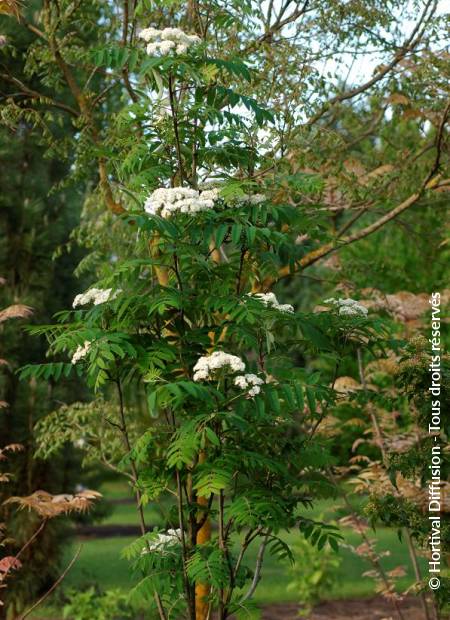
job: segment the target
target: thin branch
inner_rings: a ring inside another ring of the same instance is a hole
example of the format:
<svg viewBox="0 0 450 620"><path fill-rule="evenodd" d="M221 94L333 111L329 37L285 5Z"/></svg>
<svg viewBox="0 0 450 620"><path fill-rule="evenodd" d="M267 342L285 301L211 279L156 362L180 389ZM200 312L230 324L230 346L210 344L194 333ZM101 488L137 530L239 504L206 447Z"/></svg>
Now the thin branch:
<svg viewBox="0 0 450 620"><path fill-rule="evenodd" d="M338 239L342 237L362 216L369 210L373 203L370 203L357 210L349 220L337 231L336 236Z"/></svg>
<svg viewBox="0 0 450 620"><path fill-rule="evenodd" d="M240 258L240 262L239 267L236 284L236 295L240 294L241 285L241 281L244 264L245 256L247 252L247 249L245 245L241 246Z"/></svg>
<svg viewBox="0 0 450 620"><path fill-rule="evenodd" d="M177 494L178 517L181 536L183 563L183 579L186 596L188 604L189 616L190 620L195 620L196 615L195 608L195 596L193 599L191 588L187 574L186 569L188 557L184 524L183 515L183 498L180 471L177 468L176 472Z"/></svg>
<svg viewBox="0 0 450 620"><path fill-rule="evenodd" d="M340 249L345 246L360 240L372 234L377 231L390 221L396 218L402 213L418 202L423 195L425 191L438 188L441 175L437 174L434 178L429 179L429 174L418 190L393 209L374 222L351 235L328 243L310 252L298 261L293 271L288 265L280 269L276 278L267 278L263 284L263 288L267 290L272 287L275 282L281 279L292 275L299 270L310 266L326 256Z"/></svg>
<svg viewBox="0 0 450 620"><path fill-rule="evenodd" d="M422 39L424 30L420 31L423 25L427 24L436 11L437 5L437 0L428 0L421 15L409 37L400 48L390 62L377 72L375 76L366 82L354 88L335 96L325 103L323 107L307 121L306 125L310 126L320 120L323 116L334 104L343 102L365 92L380 81L398 65L405 57L409 53L415 49Z"/></svg>
<svg viewBox="0 0 450 620"><path fill-rule="evenodd" d="M225 554L226 546L224 534L224 496L222 488L219 492L219 517L218 521L219 531L219 549ZM226 617L225 590L222 586L219 590L219 620L224 620Z"/></svg>
<svg viewBox="0 0 450 620"><path fill-rule="evenodd" d="M130 454L132 450L128 432L125 414L123 393L120 379L117 379L116 383L119 399L119 413L121 423L119 427L128 454ZM135 488L136 503L138 512L141 532L143 537L147 531L142 503L142 497L139 488L137 488L138 474L134 458L130 458L130 465ZM154 596L161 620L167 620L167 617L163 607L161 599L157 591L154 591ZM149 542L147 540L147 548L150 550Z"/></svg>
<svg viewBox="0 0 450 620"><path fill-rule="evenodd" d="M46 41L47 41L47 39L45 35L42 31L32 24L25 22L22 18L21 23L23 23L24 24L26 28L35 34L40 38L41 38Z"/></svg>
<svg viewBox="0 0 450 620"><path fill-rule="evenodd" d="M328 472L331 480L339 491L342 498L343 498L344 502L354 519L355 526L358 531L368 550L368 558L381 578L386 589L389 590L390 585L386 574L373 549L372 543L365 533L364 529L360 526L359 518L345 491L338 483L330 469ZM399 619L400 620L405 620L398 602L394 597L391 601Z"/></svg>
<svg viewBox="0 0 450 620"><path fill-rule="evenodd" d="M246 535L242 544L240 552L235 565L234 572L235 579L238 573L238 572L246 551L251 542L262 532L262 528L260 527L255 530L249 530Z"/></svg>
<svg viewBox="0 0 450 620"><path fill-rule="evenodd" d="M122 438L128 455L130 455L132 449L130 441L125 417L123 393L120 378L116 382L119 399L119 412L121 425L118 427L122 435ZM138 479L138 474L134 458L130 458L130 465L132 472L133 479L135 487L136 501L139 515L141 534L146 535L146 527L144 514L142 504L142 499L140 491L136 486Z"/></svg>
<svg viewBox="0 0 450 620"><path fill-rule="evenodd" d="M98 146L98 131L95 125L92 115L92 110L79 86L71 69L62 56L56 36L53 33L48 40L49 46L57 65L61 71L70 90L80 110L81 114L86 117L87 125L90 130L94 144ZM103 192L106 205L110 211L118 215L126 211L122 205L114 200L110 183L107 175L105 158L100 157L98 160L98 166L100 181L100 186ZM46 31L52 33L52 26L49 21L49 17L50 9L48 0L44 1L44 20ZM40 32L39 36L46 38L44 34Z"/></svg>
<svg viewBox="0 0 450 620"><path fill-rule="evenodd" d="M383 119L386 112L387 106L383 106L380 111L375 117L372 122L366 130L348 142L344 143L341 148L339 148L340 151L349 149L355 146L365 138L371 135Z"/></svg>
<svg viewBox="0 0 450 620"><path fill-rule="evenodd" d="M286 6L283 12L279 15L277 19L260 37L240 51L240 55L242 56L252 51L266 41L272 39L273 35L283 29L287 25L296 21L298 18L303 16L308 10L309 0L306 0L300 9L298 8L285 18L281 20L281 18L290 2L286 3Z"/></svg>
<svg viewBox="0 0 450 620"><path fill-rule="evenodd" d="M383 463L388 468L388 460L381 428L379 424L378 419L372 407L369 405L368 407L371 420L377 440L377 444L381 452ZM360 382L366 395L368 391L362 356L362 352L360 347L358 347L357 352L358 370L359 374Z"/></svg>
<svg viewBox="0 0 450 620"><path fill-rule="evenodd" d="M425 191L430 189L434 189L440 180L440 176L437 176L430 180L429 175L425 181L418 190L418 191L409 197L399 205L373 223L349 236L342 239L341 238L340 245L347 245L359 240L377 231L387 223L397 217L404 211L416 203L422 196Z"/></svg>
<svg viewBox="0 0 450 620"><path fill-rule="evenodd" d="M173 84L173 80L172 75L169 75L169 97L172 116L175 139L179 173L180 179L180 183L182 184L184 179L183 166L181 150L180 138L178 129L177 110L174 93Z"/></svg>
<svg viewBox="0 0 450 620"><path fill-rule="evenodd" d="M202 514L201 518L197 521L196 526L196 534L201 530L207 521L208 521L211 510L212 505L214 498L214 493L213 493L209 496L207 505L205 509L202 506Z"/></svg>
<svg viewBox="0 0 450 620"><path fill-rule="evenodd" d="M79 117L79 112L74 108L61 102L57 101L50 97L44 94L38 92L29 88L18 79L8 74L2 73L0 77L9 82L14 84L20 88L22 94L29 97L33 99L38 99L47 104L51 106L62 110L70 114L75 117Z"/></svg>
<svg viewBox="0 0 450 620"><path fill-rule="evenodd" d="M322 423L326 416L329 408L331 404L331 400L328 400L319 417L313 427L309 436L308 441L312 440L321 423ZM331 390L334 390L337 377L339 370L339 361L337 361L335 365L332 384L331 386Z"/></svg>
<svg viewBox="0 0 450 620"><path fill-rule="evenodd" d="M93 108L97 106L104 98L108 92L109 92L116 87L119 83L113 83L104 88L95 98L92 102L92 106Z"/></svg>
<svg viewBox="0 0 450 620"><path fill-rule="evenodd" d="M439 171L442 152L442 145L444 133L444 129L449 117L450 109L450 98L446 105L438 127L435 143L436 150L436 154L434 164L427 178L427 182L431 180L434 175Z"/></svg>
<svg viewBox="0 0 450 620"><path fill-rule="evenodd" d="M122 39L121 43L122 47L126 47L128 40L129 16L129 0L124 0L123 5L123 20L122 35ZM127 90L132 100L135 104L139 99L133 88L129 79L128 67L125 64L122 70L122 74L126 90Z"/></svg>
<svg viewBox="0 0 450 620"><path fill-rule="evenodd" d="M444 136L444 129L450 114L450 101L449 99L442 115L438 128L434 145L436 149L436 155L434 163L418 190L393 209L371 224L346 237L339 238L349 226L344 226L335 239L308 253L297 262L293 271L288 265L279 270L277 277L267 277L262 284L262 290L269 290L273 284L281 279L292 275L300 270L310 266L319 260L345 246L365 238L378 230L412 206L417 203L427 190L434 190L446 185L446 180L442 181L442 175L438 173L440 166ZM419 153L422 154L428 150L429 144ZM351 221L351 225L359 218L359 214ZM367 205L365 205L361 214L366 211Z"/></svg>
<svg viewBox="0 0 450 620"><path fill-rule="evenodd" d="M21 616L20 616L19 620L23 620L27 617L40 605L47 599L50 595L60 584L66 576L78 558L82 549L82 545L80 545L77 551L72 559L63 572L45 594L35 603Z"/></svg>
<svg viewBox="0 0 450 620"><path fill-rule="evenodd" d="M47 519L44 519L38 528L30 538L26 542L17 553L15 556L15 559L19 559L19 558L23 553L34 541L44 529L47 523Z"/></svg>
<svg viewBox="0 0 450 620"><path fill-rule="evenodd" d="M266 533L263 540L260 545L257 556L255 570L252 582L249 589L239 602L239 605L243 604L244 602L252 597L256 589L261 578L261 573L266 547L268 542L268 538L270 534L270 528Z"/></svg>
<svg viewBox="0 0 450 620"><path fill-rule="evenodd" d="M419 584L422 580L422 576L420 568L417 557L416 550L414 546L411 534L409 528L404 528L405 531L407 544L411 562L416 580ZM425 594L422 590L419 594L420 601L426 620L432 620L425 595Z"/></svg>

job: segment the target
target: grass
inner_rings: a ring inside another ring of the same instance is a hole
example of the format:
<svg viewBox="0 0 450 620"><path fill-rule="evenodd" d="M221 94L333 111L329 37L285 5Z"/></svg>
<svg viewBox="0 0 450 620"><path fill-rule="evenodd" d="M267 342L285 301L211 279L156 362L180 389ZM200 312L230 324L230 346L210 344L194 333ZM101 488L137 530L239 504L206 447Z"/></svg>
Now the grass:
<svg viewBox="0 0 450 620"><path fill-rule="evenodd" d="M101 525L139 525L139 520L135 502L130 488L126 483L118 482L109 482L102 485L100 489L103 496L107 501L112 502L111 508L111 512L102 520ZM146 522L150 527L159 526L165 522L163 511L153 504L145 506L144 510ZM128 503L120 503L117 501L126 498L130 500Z"/></svg>
<svg viewBox="0 0 450 620"><path fill-rule="evenodd" d="M83 547L79 559L65 580L66 586L81 589L96 583L103 589L120 587L128 591L135 582L128 562L120 557L122 549L135 539L131 538L108 538L82 542ZM340 577L334 589L330 591L330 598L354 598L372 595L374 591L374 583L372 579L360 575L371 568L367 561L357 556L348 549L341 548L342 563L339 570ZM255 600L262 603L283 602L297 602L295 592L288 592L286 588L289 578L289 562L280 563L268 554L265 560L262 579L256 593ZM379 542L378 549L389 549L390 555L382 560L382 565L387 571L401 564L407 568L408 562L406 545L399 541L395 533L384 528L377 531ZM360 541L357 535L349 531L344 531L345 542L358 545ZM406 576L399 580L400 587L407 587L413 580L413 573L409 570ZM249 548L248 557L249 566L255 566L257 546ZM291 544L300 538L298 533L286 533L282 539ZM71 549L67 559L75 550Z"/></svg>
<svg viewBox="0 0 450 620"><path fill-rule="evenodd" d="M81 544L82 549L78 560L66 578L64 587L82 590L94 584L98 585L101 589L120 588L128 592L137 581L128 562L121 558L121 551L135 538L115 537L80 541L76 541L67 552L67 563L73 555L77 547ZM374 581L368 577L363 577L362 573L373 568L366 560L354 554L346 545L351 544L356 546L361 543L360 537L351 530L343 530L344 542L340 550L342 561L335 586L330 590L328 599L369 597L374 591ZM254 600L259 603L299 602L294 591L286 589L290 579L288 562L280 563L269 554L266 554L262 576ZM389 551L389 555L381 560L384 570L390 570L400 565L407 569L407 574L397 582L400 588L407 588L414 580L409 561L406 544L399 540L395 532L386 528L380 528L374 533L368 532L369 536L378 539L377 551ZM134 504L122 503L114 503L112 512L103 523L108 524L138 524L138 518ZM336 503L331 500L321 500L312 510L308 510L303 514L311 518L332 518L336 510ZM119 499L127 495L126 486L109 483L101 490L107 499ZM162 514L154 508L146 507L146 519L149 524L154 525L162 522ZM255 543L248 551L247 564L254 568L258 547ZM297 532L289 532L281 536L286 542L294 545L301 535ZM48 607L45 611L47 618L56 617ZM41 612L36 617L43 617Z"/></svg>

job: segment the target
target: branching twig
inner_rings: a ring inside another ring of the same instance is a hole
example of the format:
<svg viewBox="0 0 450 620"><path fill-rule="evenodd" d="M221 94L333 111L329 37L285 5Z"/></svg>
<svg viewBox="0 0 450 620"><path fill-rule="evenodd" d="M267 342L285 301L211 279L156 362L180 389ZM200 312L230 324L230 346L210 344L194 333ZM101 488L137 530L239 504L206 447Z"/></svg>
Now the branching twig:
<svg viewBox="0 0 450 620"><path fill-rule="evenodd" d="M439 187L440 176L439 174L430 179L428 174L425 180L415 193L411 195L396 207L371 224L352 234L335 241L330 242L310 252L297 262L293 271L289 266L281 268L275 278L267 278L263 284L263 290L269 290L275 282L294 274L296 271L310 266L326 256L344 247L362 239L376 232L386 224L396 218L402 213L418 202L425 192Z"/></svg>
<svg viewBox="0 0 450 620"><path fill-rule="evenodd" d="M82 549L82 545L80 545L77 551L72 559L63 572L45 594L37 601L21 616L20 616L19 620L23 620L27 617L40 605L41 605L60 584L66 576L78 558Z"/></svg>
<svg viewBox="0 0 450 620"><path fill-rule="evenodd" d="M436 11L437 4L437 0L428 0L419 19L409 37L403 44L390 62L377 72L375 76L366 82L354 88L333 97L315 114L307 121L306 125L310 126L320 120L324 115L334 104L343 102L365 92L380 81L398 65L405 57L409 53L416 48L422 39L423 34L423 30L422 26L428 22Z"/></svg>
<svg viewBox="0 0 450 620"><path fill-rule="evenodd" d="M9 82L19 87L23 95L33 99L37 99L51 106L62 110L75 117L79 117L79 112L74 108L68 105L58 101L42 93L40 93L28 87L15 77L8 74L2 73L0 77Z"/></svg>
<svg viewBox="0 0 450 620"><path fill-rule="evenodd" d="M239 605L243 604L244 602L252 597L256 589L261 578L261 573L264 557L264 556L270 533L270 528L264 536L263 540L260 545L257 556L255 570L252 582L249 589L239 602Z"/></svg>
<svg viewBox="0 0 450 620"><path fill-rule="evenodd" d="M296 9L289 15L283 19L282 18L289 3L286 3L284 10L282 10L273 24L268 27L264 33L257 39L248 45L242 50L240 52L240 56L243 56L254 50L266 41L271 40L274 34L282 30L285 26L294 22L300 17L302 17L308 10L309 0L306 0L301 7Z"/></svg>
<svg viewBox="0 0 450 620"><path fill-rule="evenodd" d="M119 413L121 423L119 427L127 453L130 454L132 450L127 427L124 406L123 392L120 379L117 379L116 383L119 399ZM141 494L139 488L137 488L138 474L135 462L133 458L130 458L130 465L132 472L132 477L135 487L136 503L139 517L141 533L143 537L146 533L146 527ZM154 596L155 600L161 620L167 620L167 617L163 607L161 599L158 592L154 591ZM147 541L147 548L150 549L149 543Z"/></svg>

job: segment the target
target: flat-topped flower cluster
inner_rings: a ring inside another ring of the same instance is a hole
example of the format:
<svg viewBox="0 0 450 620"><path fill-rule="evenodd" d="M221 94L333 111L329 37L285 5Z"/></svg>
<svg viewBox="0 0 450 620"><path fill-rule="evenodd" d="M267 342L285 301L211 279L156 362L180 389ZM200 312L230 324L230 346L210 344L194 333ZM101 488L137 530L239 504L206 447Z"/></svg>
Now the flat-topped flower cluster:
<svg viewBox="0 0 450 620"><path fill-rule="evenodd" d="M76 295L72 304L73 308L91 303L97 305L111 301L115 299L119 295L121 291L120 289L113 292L112 288L104 289L92 288L84 293Z"/></svg>
<svg viewBox="0 0 450 620"><path fill-rule="evenodd" d="M367 316L368 310L365 306L350 298L341 298L337 299L333 298L330 298L326 300L325 299L324 303L335 306L338 310L338 314L342 316Z"/></svg>
<svg viewBox="0 0 450 620"><path fill-rule="evenodd" d="M267 307L272 308L281 312L288 313L294 313L294 307L290 304L280 304L275 294L271 292L267 293L250 293L249 296L257 299L263 303Z"/></svg>
<svg viewBox="0 0 450 620"><path fill-rule="evenodd" d="M234 380L234 385L244 390L248 390L247 393L249 397L253 397L257 395L262 391L260 386L264 384L264 380L260 377L254 374L248 373L248 374L236 376Z"/></svg>
<svg viewBox="0 0 450 620"><path fill-rule="evenodd" d="M193 377L194 381L208 380L213 378L216 372L224 368L233 373L236 372L243 372L245 369L245 364L242 359L237 356L221 351L215 351L210 355L200 357L193 369L194 373Z"/></svg>
<svg viewBox="0 0 450 620"><path fill-rule="evenodd" d="M200 192L191 188L178 187L174 188L160 188L154 191L147 199L144 205L144 210L151 215L159 215L164 218L168 218L178 212L189 214L195 214L210 209L214 207L214 201L218 199L219 193L218 189L205 190Z"/></svg>
<svg viewBox="0 0 450 620"><path fill-rule="evenodd" d="M259 204L263 202L267 199L265 195L260 193L257 193L253 194L245 194L237 197L233 200L238 204L247 202L251 204L251 205L255 205Z"/></svg>
<svg viewBox="0 0 450 620"><path fill-rule="evenodd" d="M167 28L160 30L150 27L140 32L139 37L144 40L147 44L146 50L149 55L154 55L158 53L162 55L166 55L172 52L176 54L182 54L186 52L190 46L201 43L201 39L196 35L190 35L177 28Z"/></svg>
<svg viewBox="0 0 450 620"><path fill-rule="evenodd" d="M89 351L92 343L91 342L86 340L83 345L79 345L76 350L72 357L71 362L72 364L76 364L81 359L85 358Z"/></svg>
<svg viewBox="0 0 450 620"><path fill-rule="evenodd" d="M148 546L144 547L142 551L142 554L158 551L163 553L170 547L177 545L181 542L181 529L170 529L165 533L160 533L156 539L148 543Z"/></svg>
<svg viewBox="0 0 450 620"><path fill-rule="evenodd" d="M215 351L210 355L200 357L194 367L194 373L193 377L194 381L210 380L215 378L218 371L223 370L231 374L245 371L245 363L240 357L221 351ZM265 383L263 379L254 374L248 373L247 374L239 375L234 378L234 385L243 390L247 390L247 397L253 397L261 392L260 386Z"/></svg>
<svg viewBox="0 0 450 620"><path fill-rule="evenodd" d="M231 206L235 206L244 204L257 205L267 200L267 196L261 193L241 193L243 194L233 195L228 196L223 200ZM207 181L199 184L199 190L216 190L218 193L223 186L222 182L212 180L214 181Z"/></svg>

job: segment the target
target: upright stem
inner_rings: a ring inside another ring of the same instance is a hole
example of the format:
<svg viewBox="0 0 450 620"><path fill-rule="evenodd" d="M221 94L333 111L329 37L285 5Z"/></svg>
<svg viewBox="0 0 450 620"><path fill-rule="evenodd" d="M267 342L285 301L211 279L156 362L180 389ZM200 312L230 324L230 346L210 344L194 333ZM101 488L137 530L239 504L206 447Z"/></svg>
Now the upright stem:
<svg viewBox="0 0 450 620"><path fill-rule="evenodd" d="M195 135L197 127L197 118L195 118L193 122L193 132L192 139L191 156L192 160L191 167L191 184L194 189L198 189L197 168L197 148Z"/></svg>
<svg viewBox="0 0 450 620"><path fill-rule="evenodd" d="M210 498L202 497L198 497L197 502L200 506L205 507L205 511L199 511L197 518L197 522L202 524L197 532L196 539L196 544L200 545L208 543L211 538L211 522L208 513L210 505ZM209 584L201 583L197 583L195 589L195 600L196 620L208 620L211 612L211 606L208 602L210 592L210 588ZM200 465L206 461L206 452L203 450L199 452L198 463ZM220 254L217 250L213 250L212 257L216 263L220 263L221 259ZM214 332L209 334L212 346L214 346ZM220 340L225 337L226 331L222 331Z"/></svg>
<svg viewBox="0 0 450 620"><path fill-rule="evenodd" d="M264 536L259 548L257 556L255 570L252 582L246 594L241 598L240 603L241 604L252 597L256 589L261 578L261 572L263 564L264 556L270 533L270 528Z"/></svg>
<svg viewBox="0 0 450 620"><path fill-rule="evenodd" d="M183 491L180 473L178 469L176 471L177 497L179 526L181 534L182 551L183 561L183 578L186 597L188 602L189 616L190 620L196 620L196 614L195 597L192 596L192 591L186 571L188 557L183 516Z"/></svg>
<svg viewBox="0 0 450 620"><path fill-rule="evenodd" d="M377 440L378 446L380 449L382 456L383 463L386 467L387 463L387 454L383 437L377 416L371 406L369 408L369 413L374 430ZM366 395L368 393L366 380L365 375L361 349L358 347L357 352L358 368L361 385L363 386L363 390Z"/></svg>
<svg viewBox="0 0 450 620"><path fill-rule="evenodd" d="M363 529L359 523L358 516L353 506L348 499L347 495L343 489L341 489L341 494L348 509L352 515L355 521L355 526L359 534L366 545L368 550L368 556L370 561L380 576L386 589L389 589L390 585L385 572L382 566L374 552L372 546L370 539L366 535ZM405 620L397 600L392 598L392 603L398 616L399 620ZM337 482L330 471L330 477L333 481L337 489L338 487Z"/></svg>
<svg viewBox="0 0 450 620"><path fill-rule="evenodd" d="M173 85L173 79L172 75L169 75L169 96L170 104L172 115L173 124L178 165L180 179L180 183L182 186L184 179L184 175L180 141L178 124L177 113L177 109Z"/></svg>
<svg viewBox="0 0 450 620"><path fill-rule="evenodd" d="M123 441L129 455L131 452L131 445L126 422L123 393L120 379L117 379L116 383L118 392L119 400L120 429ZM138 474L134 458L130 458L130 463L135 491L137 509L139 517L140 528L143 537L146 533L146 527L141 494L137 486ZM155 601L159 612L160 620L168 620L159 595L155 590L154 595ZM150 546L147 542L147 546L150 551Z"/></svg>
<svg viewBox="0 0 450 620"><path fill-rule="evenodd" d="M224 497L223 490L220 490L219 495L219 524L218 522L219 530L219 547L222 553L225 553L225 549L226 547L225 543L224 530ZM224 620L226 617L225 596L225 592L224 588L220 588L219 593L219 620Z"/></svg>
<svg viewBox="0 0 450 620"><path fill-rule="evenodd" d="M383 465L387 468L388 462L387 450L379 423L375 411L369 406L369 412L376 437L382 456ZM406 526L404 529L406 536L408 550L415 577L418 582L422 581L422 577L410 531ZM367 386L361 349L359 347L357 350L358 365L360 380L366 395L367 393ZM425 595L422 591L419 596L424 614L426 620L431 620ZM394 491L397 492L397 491L394 487Z"/></svg>
<svg viewBox="0 0 450 620"><path fill-rule="evenodd" d="M414 572L415 576L417 582L420 582L422 579L420 568L418 563L416 551L414 545L411 534L408 528L404 528L406 536L406 539L410 557ZM430 615L427 603L425 596L423 592L420 592L420 598L421 604L426 620L431 620L431 615Z"/></svg>
<svg viewBox="0 0 450 620"><path fill-rule="evenodd" d="M120 380L119 378L116 383L118 391L119 399L120 429L124 445L128 454L130 454L132 449L130 441L125 417L123 393ZM133 481L135 488L135 494L136 500L140 523L140 527L142 535L145 535L146 529L144 514L141 499L141 495L140 491L137 487L138 474L134 459L130 457L130 466L132 473Z"/></svg>
<svg viewBox="0 0 450 620"><path fill-rule="evenodd" d="M196 620L206 620L208 616L208 599L210 592L210 588L209 584L197 583L195 589L195 598ZM204 521L201 527L197 533L196 544L199 545L205 544L209 542L211 538L211 523L209 518L203 519L205 515L201 511L198 516L198 522ZM209 503L208 498L204 497L198 497L197 502L200 506L204 506L207 510ZM199 455L199 464L205 462L206 458L206 454L203 450Z"/></svg>
<svg viewBox="0 0 450 620"><path fill-rule="evenodd" d="M128 33L130 17L129 12L129 0L124 0L123 5L123 16L122 37L122 41L121 43L123 47L126 47L128 40ZM131 85L129 78L129 74L127 65L125 64L122 69L122 74L124 81L125 86L133 102L137 103L138 98Z"/></svg>

